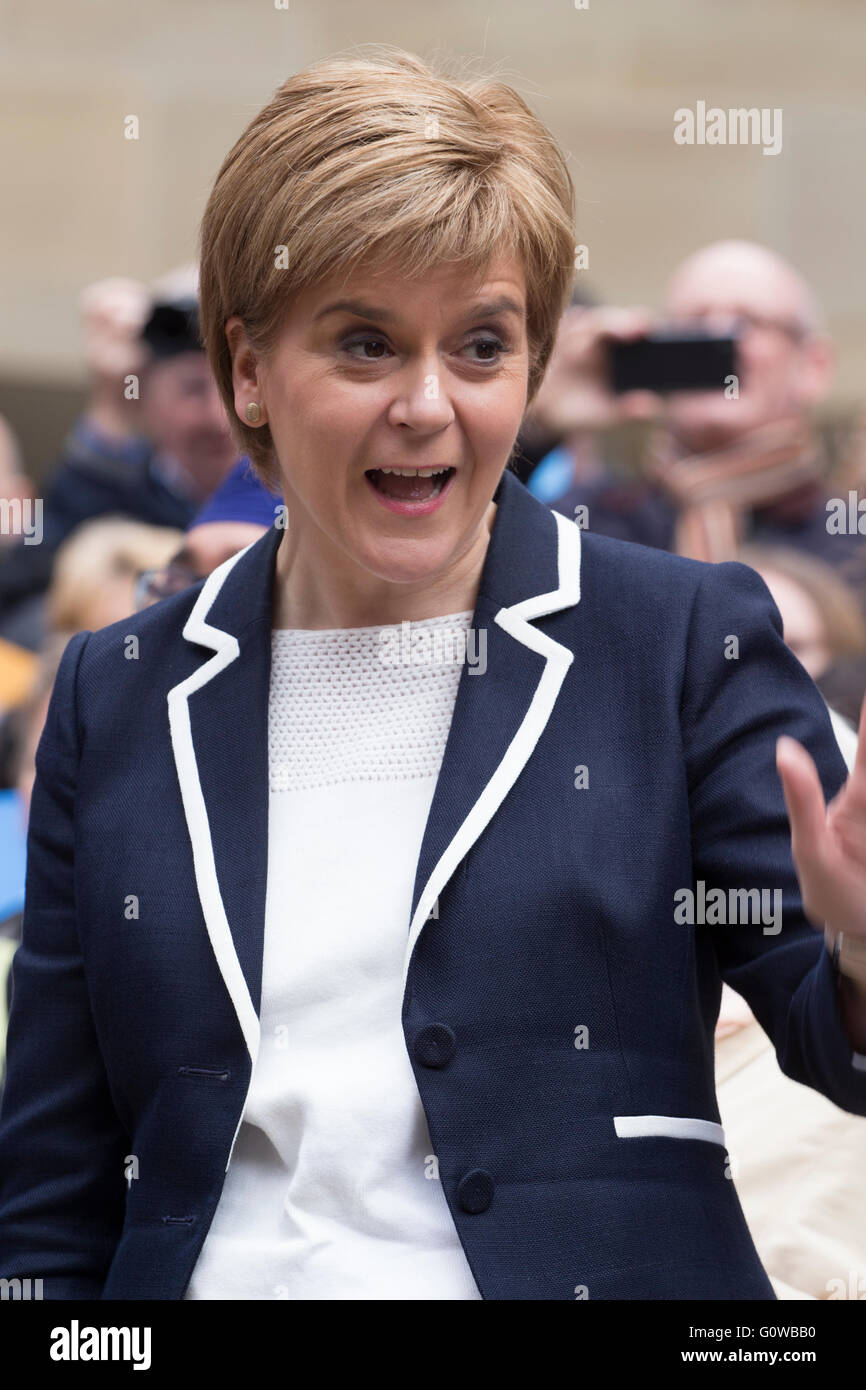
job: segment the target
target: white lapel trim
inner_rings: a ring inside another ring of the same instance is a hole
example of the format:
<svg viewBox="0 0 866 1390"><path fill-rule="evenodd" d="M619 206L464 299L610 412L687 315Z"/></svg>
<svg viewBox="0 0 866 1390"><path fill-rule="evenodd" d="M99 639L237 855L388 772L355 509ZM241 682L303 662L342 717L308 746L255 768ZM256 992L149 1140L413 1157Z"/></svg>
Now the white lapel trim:
<svg viewBox="0 0 866 1390"><path fill-rule="evenodd" d="M615 1132L619 1138L664 1137L712 1142L724 1146L726 1142L723 1126L719 1123L697 1118L659 1115L614 1116Z"/></svg>
<svg viewBox="0 0 866 1390"><path fill-rule="evenodd" d="M192 850L197 887L208 933L217 963L232 1001L251 1060L255 1062L259 1044L260 1024L239 962L220 891L206 806L201 786L187 700L239 656L239 644L234 636L207 623L206 616L230 571L251 546L247 546L224 562L208 577L183 629L184 639L213 648L215 655L169 692L167 697L171 738Z"/></svg>
<svg viewBox="0 0 866 1390"><path fill-rule="evenodd" d="M548 721L566 673L575 658L572 651L530 625L531 620L576 604L580 599L581 528L561 514L553 512L558 528L557 562L559 586L549 593L530 597L517 604L499 609L494 620L514 639L546 658L546 664L527 712L499 764L432 871L420 896L411 924L404 957L402 984L405 991L411 957L417 940L442 889L498 809L531 755Z"/></svg>

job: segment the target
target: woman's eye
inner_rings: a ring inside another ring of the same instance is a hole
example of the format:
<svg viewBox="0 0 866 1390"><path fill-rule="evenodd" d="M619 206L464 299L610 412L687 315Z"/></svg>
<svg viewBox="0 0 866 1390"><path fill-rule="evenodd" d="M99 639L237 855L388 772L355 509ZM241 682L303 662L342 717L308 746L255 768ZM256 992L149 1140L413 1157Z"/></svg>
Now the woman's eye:
<svg viewBox="0 0 866 1390"><path fill-rule="evenodd" d="M465 345L468 350L477 350L479 355L472 360L478 363L496 363L506 350L505 346L497 337L478 337Z"/></svg>
<svg viewBox="0 0 866 1390"><path fill-rule="evenodd" d="M382 361L393 354L389 344L380 337L368 335L345 340L342 345L342 350L355 360L370 361ZM459 352L470 354L469 360L478 365L495 365L508 349L498 337L488 335L472 339Z"/></svg>
<svg viewBox="0 0 866 1390"><path fill-rule="evenodd" d="M388 344L379 338L367 336L348 341L343 344L344 349L351 356L359 360L377 361L383 359L389 352Z"/></svg>

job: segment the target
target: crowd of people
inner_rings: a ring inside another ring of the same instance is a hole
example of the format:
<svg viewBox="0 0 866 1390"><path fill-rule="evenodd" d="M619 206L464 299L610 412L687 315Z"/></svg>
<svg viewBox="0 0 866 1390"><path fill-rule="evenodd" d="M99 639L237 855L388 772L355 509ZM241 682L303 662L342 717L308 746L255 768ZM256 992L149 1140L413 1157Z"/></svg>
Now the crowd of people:
<svg viewBox="0 0 866 1390"><path fill-rule="evenodd" d="M659 315L600 304L578 294L564 316L547 374L524 423L511 465L537 498L588 530L712 563L738 559L761 574L781 614L785 639L823 694L844 759L852 766L866 681L866 536L829 525L833 500L859 492L863 479L856 420L843 432L820 415L832 388L834 352L815 294L798 272L767 247L730 240L697 250L671 276ZM42 505L41 543L10 535L0 537L0 793L4 846L0 867L0 1005L8 1006L10 961L19 938L23 908L25 826L36 751L57 666L71 635L104 627L199 581L274 524L283 500L259 482L238 450L200 342L195 271L186 268L150 286L115 278L90 287L82 298L88 389L86 404L51 468L30 471L9 422L0 421L0 496ZM834 1298L838 1270L866 1270L866 1214L857 1194L866 1148L866 1122L781 1074L771 1042L739 996L726 986L716 1036L718 1093L732 1170L756 1244L781 1298ZM734 333L737 344L737 390L613 393L608 370L611 343L639 338L656 324Z"/></svg>

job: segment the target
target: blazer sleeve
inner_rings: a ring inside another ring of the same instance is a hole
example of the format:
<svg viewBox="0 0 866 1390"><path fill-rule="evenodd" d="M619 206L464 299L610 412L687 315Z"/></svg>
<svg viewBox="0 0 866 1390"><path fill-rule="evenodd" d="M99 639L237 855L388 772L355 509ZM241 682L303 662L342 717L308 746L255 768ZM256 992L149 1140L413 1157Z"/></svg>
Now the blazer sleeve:
<svg viewBox="0 0 866 1390"><path fill-rule="evenodd" d="M826 705L813 682L783 641L781 617L763 580L747 566L734 562L709 566L696 592L691 616L681 713L691 815L694 877L709 889L768 889L767 904L781 904L781 928L762 922L695 927L711 933L722 978L746 999L774 1046L783 1073L817 1090L843 1110L866 1116L866 1058L855 1052L842 1023L833 968L821 934L806 918L792 857L790 825L775 761L776 738L784 732L801 742L815 759L827 801L845 781L847 771L834 737Z"/></svg>
<svg viewBox="0 0 866 1390"><path fill-rule="evenodd" d="M79 757L75 680L90 632L73 636L62 656L38 749L27 841L27 862L22 939L12 963L12 1001L7 1041L5 1082L0 1110L0 1277L43 1279L42 1297L56 1299L99 1299L123 1222L125 1199L124 1161L129 1144L114 1108L91 1011L76 917L74 855L74 808Z"/></svg>

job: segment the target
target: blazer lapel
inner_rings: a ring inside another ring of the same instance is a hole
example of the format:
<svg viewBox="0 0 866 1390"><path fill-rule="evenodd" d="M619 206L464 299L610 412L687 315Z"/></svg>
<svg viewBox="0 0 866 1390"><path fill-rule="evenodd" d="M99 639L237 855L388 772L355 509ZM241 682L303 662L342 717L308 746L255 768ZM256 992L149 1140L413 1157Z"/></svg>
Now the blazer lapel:
<svg viewBox="0 0 866 1390"><path fill-rule="evenodd" d="M183 637L213 654L167 694L170 732L192 851L197 887L208 935L252 1062L257 1056L268 855L268 700L271 648L271 586L275 556L283 531L273 526L267 534L219 566L206 580L183 629Z"/></svg>
<svg viewBox="0 0 866 1390"><path fill-rule="evenodd" d="M548 722L565 675L574 658L572 651L531 625L534 620L578 603L580 595L580 528L533 497L512 473L505 471L496 494L497 513L485 560L473 622L476 634L487 633L486 669L476 671L467 663L462 670L450 729L421 847L414 886L411 921L404 959L404 989L414 948L426 921L435 910L439 894L500 806L531 755Z"/></svg>
<svg viewBox="0 0 866 1390"><path fill-rule="evenodd" d="M206 580L182 632L186 640L211 653L207 659L168 693L169 723L199 895L209 938L253 1064L257 1055L268 859L268 728L273 570L283 531L273 526L265 536L225 562ZM573 657L572 651L532 625L534 620L578 603L580 594L580 531L576 525L534 498L512 473L505 471L495 495L497 513L482 572L472 627L487 637L484 672L466 663L461 673L451 725L419 855L404 962L404 986L416 942L442 890L511 789L543 733Z"/></svg>

